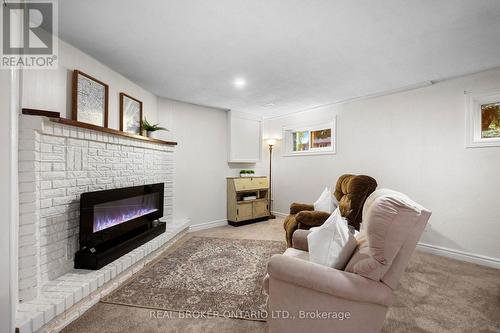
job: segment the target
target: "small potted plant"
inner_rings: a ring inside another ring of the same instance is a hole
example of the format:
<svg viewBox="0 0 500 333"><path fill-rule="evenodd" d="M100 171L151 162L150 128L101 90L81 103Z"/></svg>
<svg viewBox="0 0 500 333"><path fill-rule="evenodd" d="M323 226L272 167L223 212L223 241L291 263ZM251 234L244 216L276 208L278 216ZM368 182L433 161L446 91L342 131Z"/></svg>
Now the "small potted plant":
<svg viewBox="0 0 500 333"><path fill-rule="evenodd" d="M240 177L253 177L255 173L253 170L241 170L240 173Z"/></svg>
<svg viewBox="0 0 500 333"><path fill-rule="evenodd" d="M169 130L165 128L158 125L160 124L152 124L148 122L146 118L143 121L142 126L142 130L145 131L146 131L146 136L150 138L152 138L152 136L153 132L160 131L167 131Z"/></svg>

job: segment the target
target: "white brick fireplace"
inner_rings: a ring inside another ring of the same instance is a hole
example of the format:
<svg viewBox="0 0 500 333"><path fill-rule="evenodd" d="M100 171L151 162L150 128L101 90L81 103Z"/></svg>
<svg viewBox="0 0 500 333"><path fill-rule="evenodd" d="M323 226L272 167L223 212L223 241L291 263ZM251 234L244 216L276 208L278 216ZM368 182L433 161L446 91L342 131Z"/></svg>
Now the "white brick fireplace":
<svg viewBox="0 0 500 333"><path fill-rule="evenodd" d="M50 290L51 282L73 270L74 255L78 248L79 208L79 198L81 193L92 191L163 182L165 182L164 219L167 223L167 231L172 224L174 163L174 150L173 146L131 138L55 123L45 117L20 115L19 148L19 200L20 204L19 255L19 299L21 304L47 296L41 294ZM145 244L140 259L168 240L164 235L155 246ZM133 259L129 266L138 261ZM123 264L119 271L125 271ZM33 322L30 330L35 330ZM169 232L170 239L175 235ZM84 293L88 295L92 289Z"/></svg>

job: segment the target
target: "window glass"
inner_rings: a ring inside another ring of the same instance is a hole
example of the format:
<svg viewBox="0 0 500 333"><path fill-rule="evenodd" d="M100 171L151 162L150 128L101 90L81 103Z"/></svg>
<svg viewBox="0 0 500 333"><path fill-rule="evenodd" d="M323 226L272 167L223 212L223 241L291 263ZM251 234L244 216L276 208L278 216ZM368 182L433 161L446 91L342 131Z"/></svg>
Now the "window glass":
<svg viewBox="0 0 500 333"><path fill-rule="evenodd" d="M292 133L293 147L293 151L305 151L309 150L309 131L296 131Z"/></svg>
<svg viewBox="0 0 500 333"><path fill-rule="evenodd" d="M500 138L500 103L493 103L481 105L481 138Z"/></svg>
<svg viewBox="0 0 500 333"><path fill-rule="evenodd" d="M282 128L282 132L283 144L282 149L284 156L324 154L335 154L336 139L335 126L335 119L331 122L326 122L309 126L285 127Z"/></svg>
<svg viewBox="0 0 500 333"><path fill-rule="evenodd" d="M331 128L327 128L329 129L324 129L311 131L311 148L322 148L331 147L332 142L331 137Z"/></svg>

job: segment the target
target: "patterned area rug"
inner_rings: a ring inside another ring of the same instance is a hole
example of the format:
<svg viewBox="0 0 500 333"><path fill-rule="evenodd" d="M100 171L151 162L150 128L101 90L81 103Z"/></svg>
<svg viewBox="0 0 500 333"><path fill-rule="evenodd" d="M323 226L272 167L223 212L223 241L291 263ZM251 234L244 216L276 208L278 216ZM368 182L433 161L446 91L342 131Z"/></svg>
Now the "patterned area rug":
<svg viewBox="0 0 500 333"><path fill-rule="evenodd" d="M102 300L103 302L155 309L188 312L194 315L220 316L234 318L257 320L266 320L259 313L265 309L266 298L262 288L262 281L265 275L268 259L274 254L283 253L286 247L284 242L259 240L245 240L203 237L192 237L173 252L165 256L140 272L124 285Z"/></svg>

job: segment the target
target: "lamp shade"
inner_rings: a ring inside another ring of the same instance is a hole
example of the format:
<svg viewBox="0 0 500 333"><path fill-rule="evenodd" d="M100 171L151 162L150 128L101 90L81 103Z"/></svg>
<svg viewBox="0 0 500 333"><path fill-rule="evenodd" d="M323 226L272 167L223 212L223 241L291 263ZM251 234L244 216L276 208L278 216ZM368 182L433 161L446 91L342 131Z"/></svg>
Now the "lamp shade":
<svg viewBox="0 0 500 333"><path fill-rule="evenodd" d="M266 144L271 146L276 144L278 140L279 139L273 138L269 138L265 139Z"/></svg>

